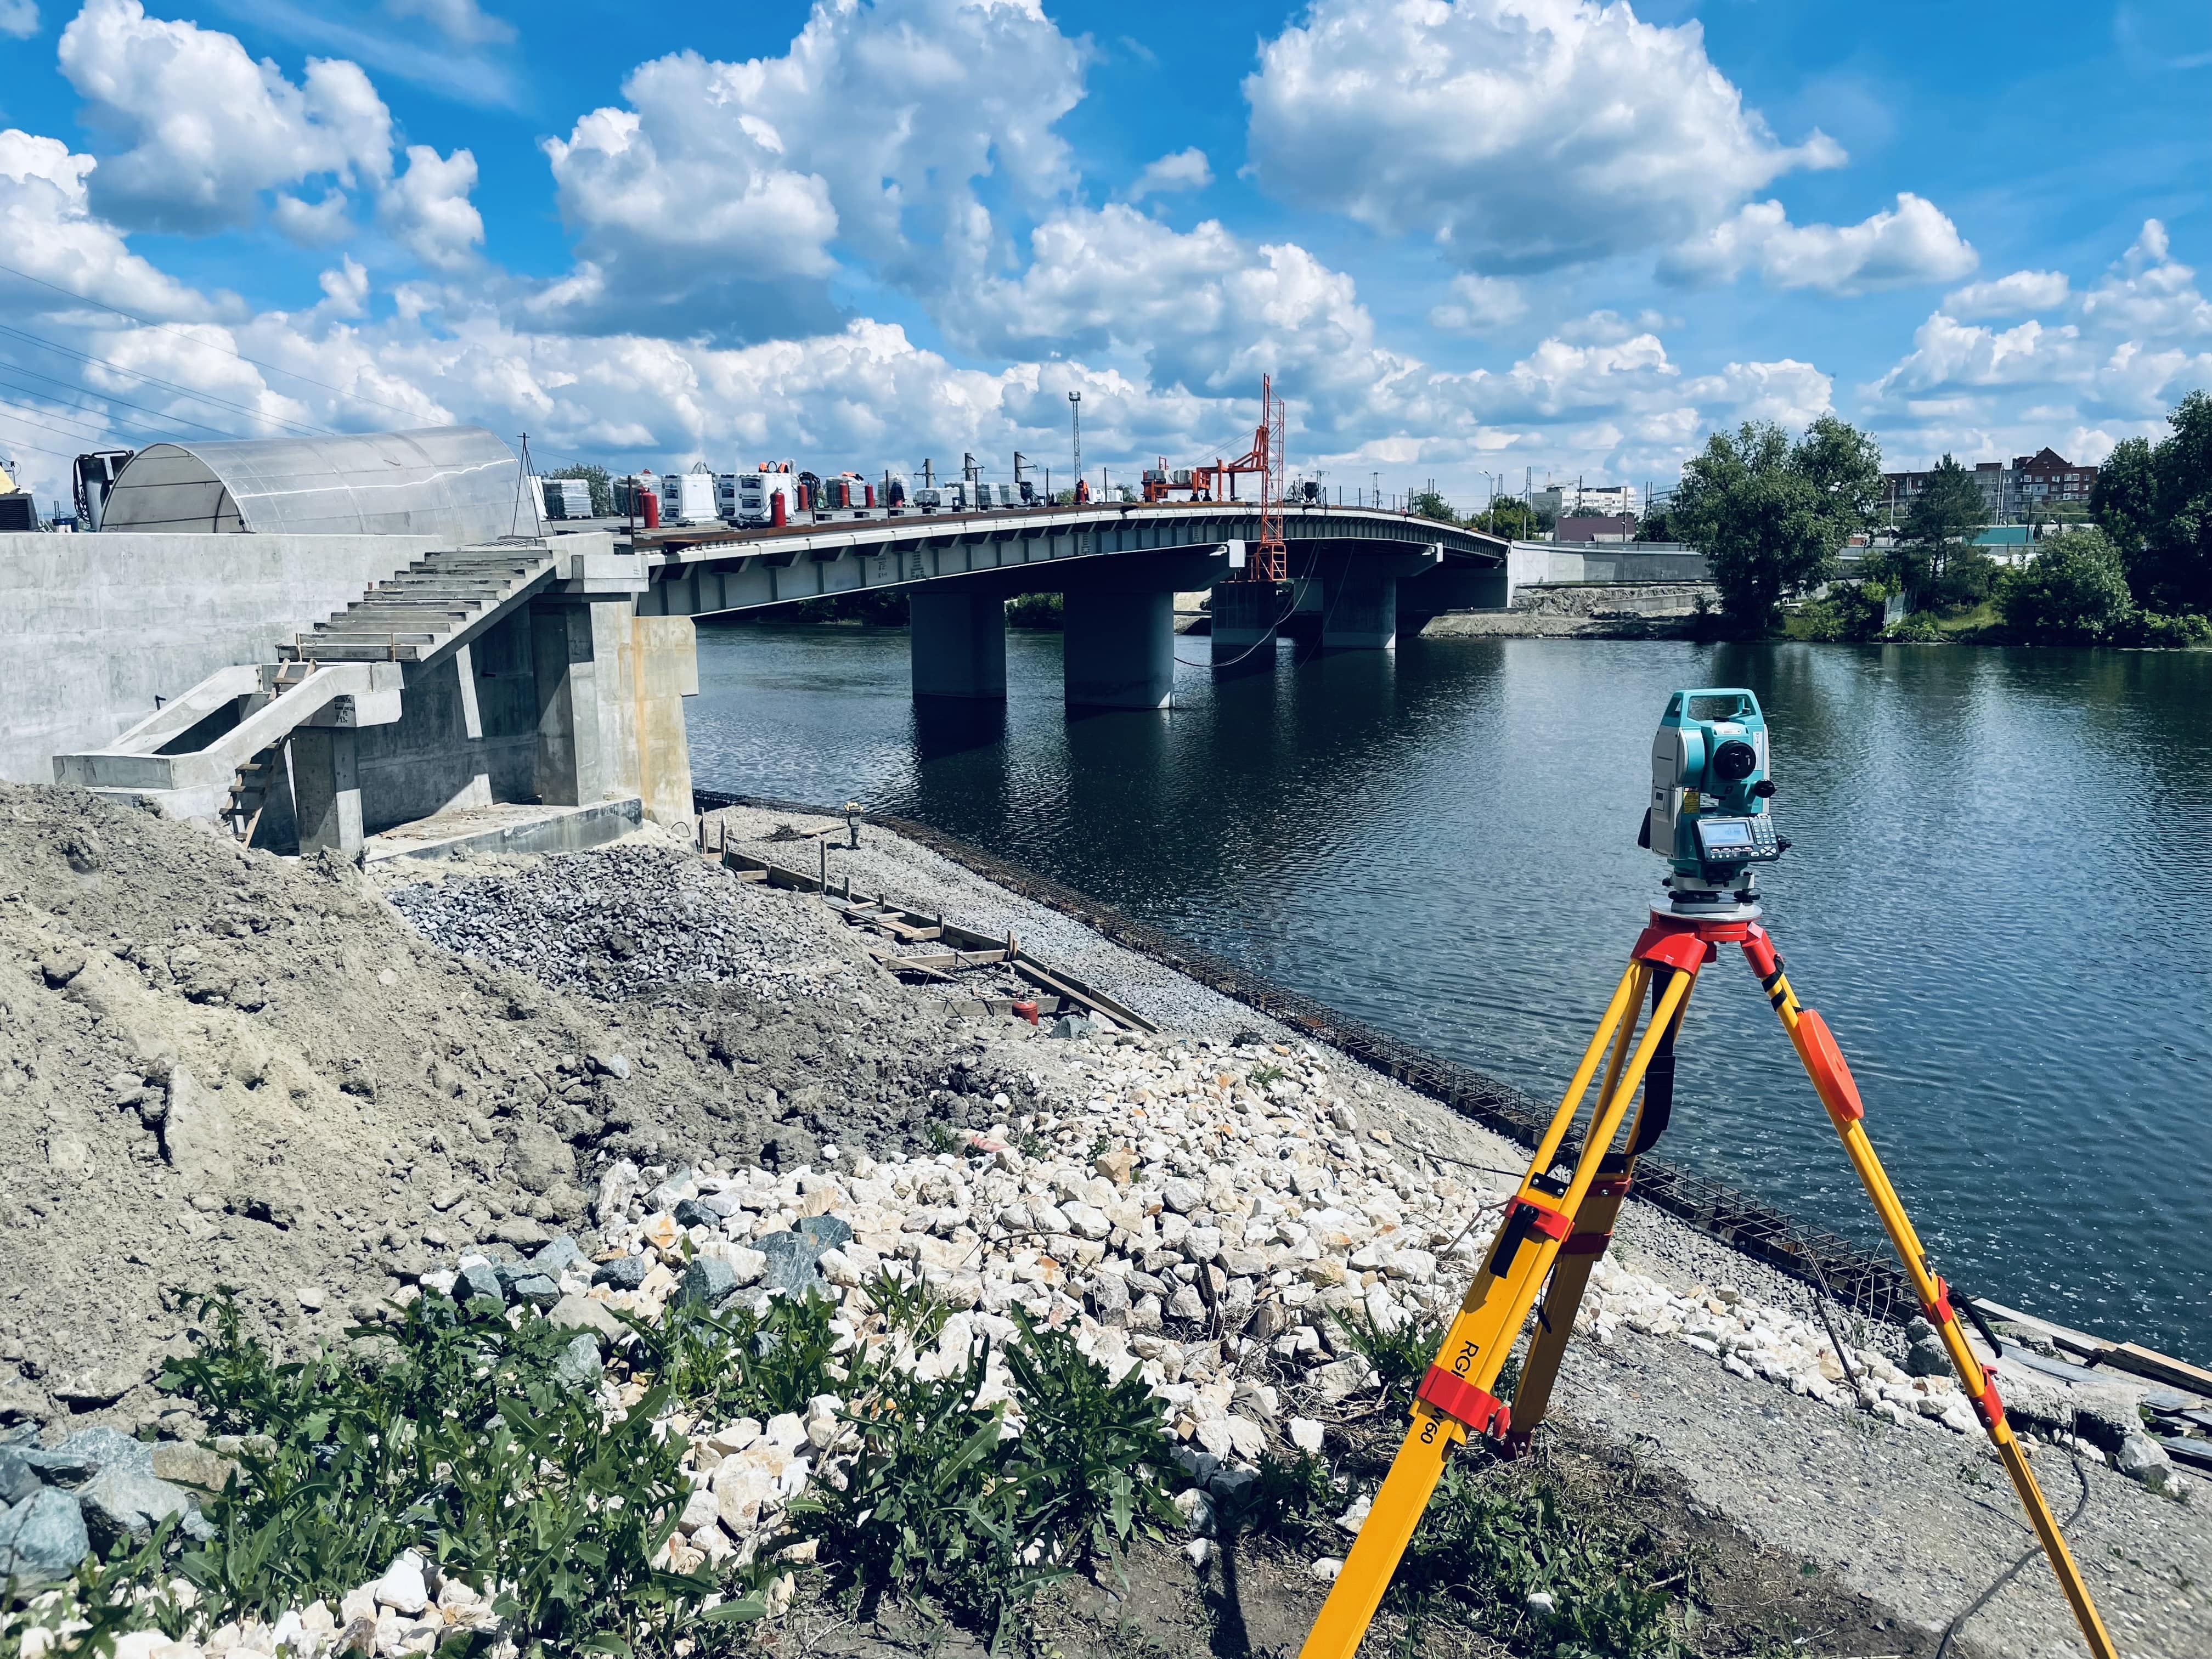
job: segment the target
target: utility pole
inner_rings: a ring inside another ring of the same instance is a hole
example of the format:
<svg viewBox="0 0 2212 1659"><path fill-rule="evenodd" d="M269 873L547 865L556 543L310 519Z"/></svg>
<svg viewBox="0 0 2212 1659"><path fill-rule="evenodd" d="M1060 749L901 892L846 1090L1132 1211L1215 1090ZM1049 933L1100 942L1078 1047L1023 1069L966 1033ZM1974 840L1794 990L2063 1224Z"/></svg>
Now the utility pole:
<svg viewBox="0 0 2212 1659"><path fill-rule="evenodd" d="M1028 459L1021 452L1016 451L1013 456L1014 495L1018 505L1024 502L1022 471Z"/></svg>
<svg viewBox="0 0 2212 1659"><path fill-rule="evenodd" d="M932 460L926 456L923 471L923 483L925 488L934 488L933 471Z"/></svg>
<svg viewBox="0 0 2212 1659"><path fill-rule="evenodd" d="M1071 405L1072 440L1073 465L1073 475L1079 480L1083 475L1080 457L1079 405L1082 395L1079 391L1071 391L1066 394Z"/></svg>
<svg viewBox="0 0 2212 1659"><path fill-rule="evenodd" d="M963 475L965 481L970 483L977 482L979 466L971 453L963 452Z"/></svg>

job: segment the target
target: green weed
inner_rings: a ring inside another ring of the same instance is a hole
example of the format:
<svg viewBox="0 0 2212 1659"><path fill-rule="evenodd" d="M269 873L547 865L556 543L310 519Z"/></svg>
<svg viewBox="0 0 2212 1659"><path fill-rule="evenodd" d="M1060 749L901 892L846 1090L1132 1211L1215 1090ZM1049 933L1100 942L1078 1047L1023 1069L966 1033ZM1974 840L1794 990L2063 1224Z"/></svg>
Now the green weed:
<svg viewBox="0 0 2212 1659"><path fill-rule="evenodd" d="M1355 1351L1365 1359L1386 1394L1406 1393L1425 1375L1442 1341L1444 1328L1437 1322L1407 1316L1386 1329L1362 1304L1351 1313L1332 1312L1333 1322Z"/></svg>
<svg viewBox="0 0 2212 1659"><path fill-rule="evenodd" d="M1312 1454L1302 1450L1286 1461L1263 1451L1258 1463L1258 1478L1248 1490L1233 1520L1238 1529L1302 1541L1312 1536L1344 1503L1322 1462Z"/></svg>
<svg viewBox="0 0 2212 1659"><path fill-rule="evenodd" d="M1486 1627L1540 1659L1666 1659L1680 1651L1680 1634L1664 1593L1652 1587L1659 1573L1659 1548L1648 1534L1572 1502L1553 1477L1529 1464L1474 1468L1468 1459L1455 1459L1449 1464L1399 1570L1393 1589L1416 1628L1443 1601L1458 1605ZM1550 1609L1528 1604L1532 1593L1551 1597Z"/></svg>
<svg viewBox="0 0 2212 1659"><path fill-rule="evenodd" d="M1265 1062L1253 1068L1249 1074L1248 1081L1254 1089L1264 1091L1273 1084L1289 1076L1288 1069L1273 1062Z"/></svg>
<svg viewBox="0 0 2212 1659"><path fill-rule="evenodd" d="M221 1292L187 1303L202 1325L191 1356L167 1362L163 1386L195 1401L214 1432L246 1436L238 1472L206 1507L216 1540L179 1553L173 1569L200 1590L213 1617L273 1616L288 1605L337 1597L379 1576L401 1550L419 1547L446 1573L490 1594L520 1646L615 1654L666 1650L682 1633L717 1651L713 1632L760 1609L743 1598L703 1614L703 1598L725 1587L707 1573L676 1575L651 1564L674 1527L687 1487L678 1466L684 1438L654 1434L653 1422L671 1403L667 1383L653 1386L623 1416L607 1421L592 1392L562 1381L553 1365L574 1334L541 1320L477 1319L446 1297L428 1294L407 1309L396 1331L355 1330L360 1346L282 1364L243 1333L234 1300Z"/></svg>

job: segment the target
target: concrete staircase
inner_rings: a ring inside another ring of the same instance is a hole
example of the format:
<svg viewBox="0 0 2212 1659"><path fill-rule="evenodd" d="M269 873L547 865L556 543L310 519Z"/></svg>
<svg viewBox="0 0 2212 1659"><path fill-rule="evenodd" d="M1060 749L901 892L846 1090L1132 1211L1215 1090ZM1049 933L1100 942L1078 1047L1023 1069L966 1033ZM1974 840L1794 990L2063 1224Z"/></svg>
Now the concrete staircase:
<svg viewBox="0 0 2212 1659"><path fill-rule="evenodd" d="M367 592L362 599L278 650L282 659L323 664L370 661L428 662L468 639L514 604L554 580L557 557L543 547L479 547L429 554Z"/></svg>

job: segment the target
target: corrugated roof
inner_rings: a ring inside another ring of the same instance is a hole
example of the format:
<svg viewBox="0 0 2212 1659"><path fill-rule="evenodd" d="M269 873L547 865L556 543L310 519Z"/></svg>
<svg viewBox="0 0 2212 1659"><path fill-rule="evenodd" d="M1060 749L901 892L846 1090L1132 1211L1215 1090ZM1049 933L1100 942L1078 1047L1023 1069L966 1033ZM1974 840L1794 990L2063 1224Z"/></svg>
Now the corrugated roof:
<svg viewBox="0 0 2212 1659"><path fill-rule="evenodd" d="M123 469L108 499L100 528L108 532L282 532L303 534L410 533L445 537L459 544L538 532L533 504L521 493L518 458L499 437L481 427L449 427L411 431L258 441L161 443L142 451Z"/></svg>

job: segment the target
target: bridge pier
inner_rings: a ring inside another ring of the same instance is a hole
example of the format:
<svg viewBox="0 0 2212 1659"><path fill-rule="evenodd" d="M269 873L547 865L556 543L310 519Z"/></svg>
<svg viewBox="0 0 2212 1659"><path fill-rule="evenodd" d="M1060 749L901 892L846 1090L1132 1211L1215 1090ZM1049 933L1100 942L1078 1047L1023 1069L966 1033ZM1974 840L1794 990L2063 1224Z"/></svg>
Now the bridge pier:
<svg viewBox="0 0 2212 1659"><path fill-rule="evenodd" d="M1323 580L1322 643L1323 650L1392 650L1396 643L1396 579L1392 575L1377 575L1356 565Z"/></svg>
<svg viewBox="0 0 2212 1659"><path fill-rule="evenodd" d="M909 644L912 694L915 698L942 697L1003 701L1006 696L1005 603L1001 598L967 591L946 592L917 591L909 595Z"/></svg>
<svg viewBox="0 0 2212 1659"><path fill-rule="evenodd" d="M1272 666L1274 661L1273 636L1284 605L1274 583L1231 580L1216 585L1211 591L1211 663L1217 671L1237 665L1254 667Z"/></svg>
<svg viewBox="0 0 2212 1659"><path fill-rule="evenodd" d="M1164 586L1154 592L1079 588L1066 593L1064 654L1064 696L1069 707L1113 708L1162 708L1170 704L1174 672L1173 588Z"/></svg>

